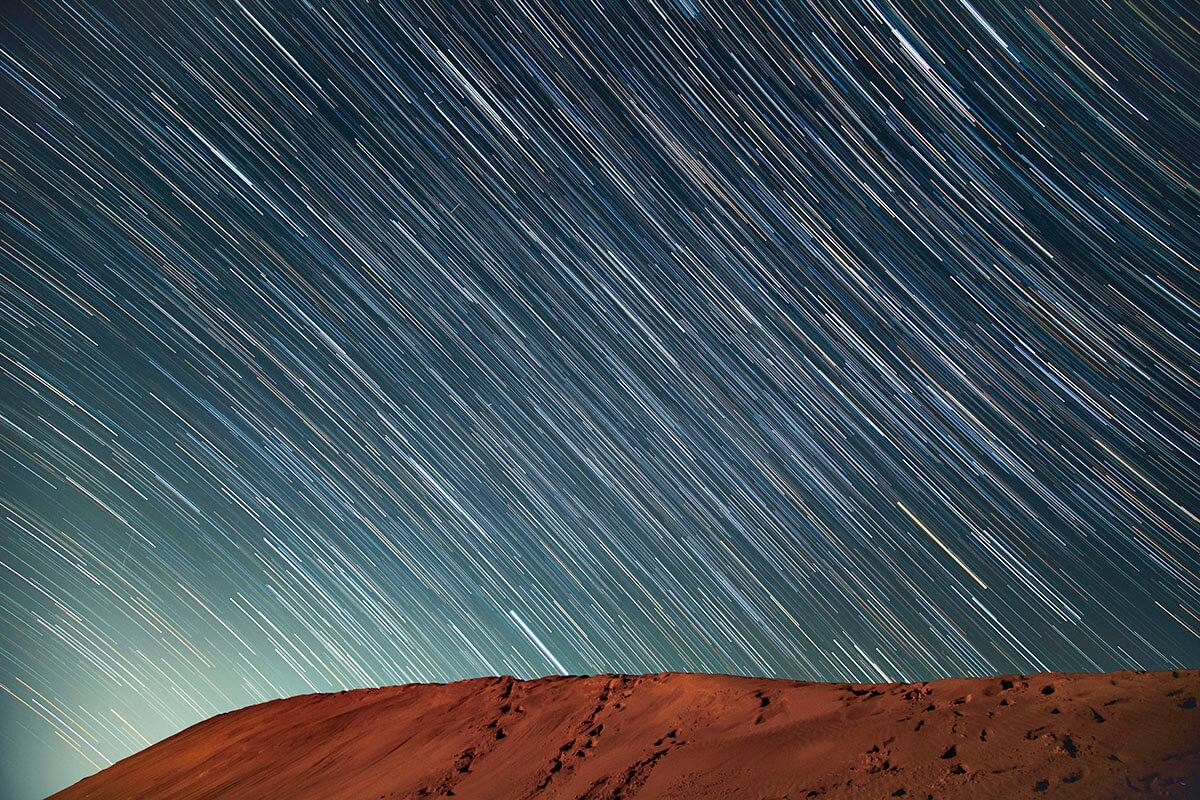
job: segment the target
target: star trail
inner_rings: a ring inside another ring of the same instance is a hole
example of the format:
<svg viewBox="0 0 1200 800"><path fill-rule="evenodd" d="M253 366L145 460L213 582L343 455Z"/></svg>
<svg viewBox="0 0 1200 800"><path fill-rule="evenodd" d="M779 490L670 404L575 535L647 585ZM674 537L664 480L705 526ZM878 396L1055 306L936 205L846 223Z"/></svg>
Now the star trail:
<svg viewBox="0 0 1200 800"><path fill-rule="evenodd" d="M52 0L9 8L0 31L0 707L4 796L38 798L211 714L294 693L499 674L702 671L823 680L890 681L1047 670L1090 671L1200 667L1200 15L1190 2L855 0L462 3Z"/></svg>

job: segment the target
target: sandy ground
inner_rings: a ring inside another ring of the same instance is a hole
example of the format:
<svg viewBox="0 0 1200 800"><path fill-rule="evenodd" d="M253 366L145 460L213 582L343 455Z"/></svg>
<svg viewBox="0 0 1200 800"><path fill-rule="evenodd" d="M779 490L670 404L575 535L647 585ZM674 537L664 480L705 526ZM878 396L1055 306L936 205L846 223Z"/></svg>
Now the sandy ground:
<svg viewBox="0 0 1200 800"><path fill-rule="evenodd" d="M825 798L1156 798L1200 798L1200 669L1176 672L1014 676L907 684L829 684L712 675L666 674L635 676L551 677L527 682L505 677L300 696L253 706L204 721L56 794L53 798L313 800L458 797L468 800L615 800L619 798L747 798L754 800Z"/></svg>

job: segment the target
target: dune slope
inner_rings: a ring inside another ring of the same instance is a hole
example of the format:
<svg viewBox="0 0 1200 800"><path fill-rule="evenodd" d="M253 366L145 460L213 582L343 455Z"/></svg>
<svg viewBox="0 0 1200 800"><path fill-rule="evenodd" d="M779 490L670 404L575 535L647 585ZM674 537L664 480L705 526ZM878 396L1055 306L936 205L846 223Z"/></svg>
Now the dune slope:
<svg viewBox="0 0 1200 800"><path fill-rule="evenodd" d="M214 717L148 748L53 796L55 800L247 798L273 800L458 797L473 800L615 800L619 798L747 798L758 800L825 798L1200 798L1200 670L1169 672L1015 676L908 684L828 684L714 675L666 674L635 676L550 677L526 682L506 677L301 696L257 705Z"/></svg>

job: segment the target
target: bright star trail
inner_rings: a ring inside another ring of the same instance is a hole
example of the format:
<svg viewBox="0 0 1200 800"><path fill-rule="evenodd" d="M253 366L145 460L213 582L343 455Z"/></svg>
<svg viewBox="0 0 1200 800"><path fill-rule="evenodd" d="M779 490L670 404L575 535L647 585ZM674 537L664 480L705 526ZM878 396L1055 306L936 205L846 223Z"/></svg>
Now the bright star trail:
<svg viewBox="0 0 1200 800"><path fill-rule="evenodd" d="M805 0L766 6L715 2L400 4L394 0L46 2L9 9L0 38L0 671L4 797L37 798L214 713L295 693L508 673L706 671L825 680L916 680L955 675L1200 666L1200 21L1194 3Z"/></svg>

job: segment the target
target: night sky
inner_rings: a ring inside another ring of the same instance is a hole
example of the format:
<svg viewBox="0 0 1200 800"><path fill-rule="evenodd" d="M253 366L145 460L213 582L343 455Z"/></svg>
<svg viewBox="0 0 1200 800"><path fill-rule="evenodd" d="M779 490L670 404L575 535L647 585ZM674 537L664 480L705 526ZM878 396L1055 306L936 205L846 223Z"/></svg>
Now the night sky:
<svg viewBox="0 0 1200 800"><path fill-rule="evenodd" d="M387 0L39 2L7 9L0 41L0 795L37 798L215 713L294 693L501 674L704 671L822 680L893 681L1002 673L1200 667L1200 13L1191 1L987 3L982 0L798 0L759 6L702 0L434 5Z"/></svg>

